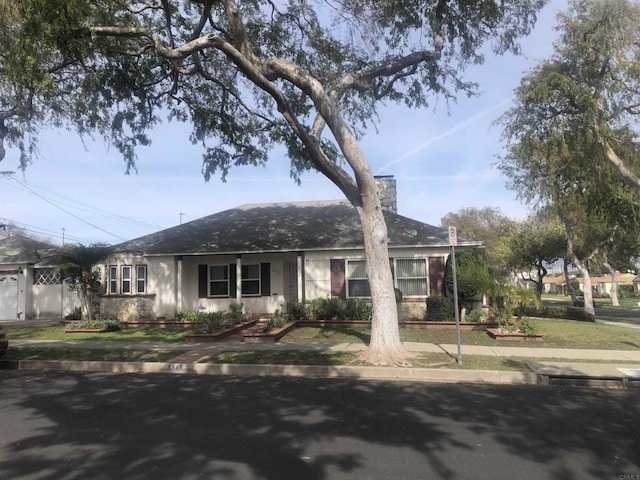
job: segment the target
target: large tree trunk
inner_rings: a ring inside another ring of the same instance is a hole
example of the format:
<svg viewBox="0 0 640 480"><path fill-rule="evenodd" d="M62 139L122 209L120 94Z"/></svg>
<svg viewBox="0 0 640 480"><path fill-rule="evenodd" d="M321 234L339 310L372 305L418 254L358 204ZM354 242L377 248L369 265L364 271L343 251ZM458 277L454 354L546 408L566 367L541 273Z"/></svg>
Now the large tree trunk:
<svg viewBox="0 0 640 480"><path fill-rule="evenodd" d="M563 269L565 280L566 290L565 294L569 294L571 298L572 303L576 301L576 292L572 285L571 285L568 267L569 262L566 261L566 259L563 259Z"/></svg>
<svg viewBox="0 0 640 480"><path fill-rule="evenodd" d="M595 312L593 302L592 287L589 270L584 262L579 260L575 255L573 255L572 262L576 267L581 274L583 279L583 287L584 307L584 311L589 314L595 315Z"/></svg>
<svg viewBox="0 0 640 480"><path fill-rule="evenodd" d="M369 362L376 364L388 364L401 365L407 363L407 354L400 340L398 322L398 315L392 276L390 267L388 250L387 229L379 199L377 188L372 174L370 179L366 179L361 186L362 196L362 206L357 209L363 229L367 270L371 290L372 310L372 320L370 345L366 357Z"/></svg>
<svg viewBox="0 0 640 480"><path fill-rule="evenodd" d="M616 306L616 307L620 306L618 295L618 281L615 269L606 261L603 264L610 274L612 279L611 284L611 288L610 292L611 302L612 306Z"/></svg>

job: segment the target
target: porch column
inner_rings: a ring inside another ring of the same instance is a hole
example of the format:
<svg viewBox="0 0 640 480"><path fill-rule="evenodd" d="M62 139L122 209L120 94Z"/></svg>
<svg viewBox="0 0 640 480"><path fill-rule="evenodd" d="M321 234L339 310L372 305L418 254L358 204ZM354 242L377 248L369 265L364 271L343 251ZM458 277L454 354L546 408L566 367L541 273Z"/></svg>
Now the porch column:
<svg viewBox="0 0 640 480"><path fill-rule="evenodd" d="M183 311L183 257L178 255L177 260L176 268L175 289L175 296L176 310L176 314Z"/></svg>
<svg viewBox="0 0 640 480"><path fill-rule="evenodd" d="M302 252L298 252L297 257L297 297L299 302L303 302L305 300L304 295L304 258Z"/></svg>
<svg viewBox="0 0 640 480"><path fill-rule="evenodd" d="M236 303L242 303L242 255L238 253L236 264Z"/></svg>

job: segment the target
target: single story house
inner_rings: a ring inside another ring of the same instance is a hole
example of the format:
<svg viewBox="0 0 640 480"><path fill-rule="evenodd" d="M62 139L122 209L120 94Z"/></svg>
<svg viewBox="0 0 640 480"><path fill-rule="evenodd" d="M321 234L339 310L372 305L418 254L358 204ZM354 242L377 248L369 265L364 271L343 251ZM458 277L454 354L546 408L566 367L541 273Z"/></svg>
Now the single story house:
<svg viewBox="0 0 640 480"><path fill-rule="evenodd" d="M544 277L544 293L569 295L564 275L551 275ZM591 281L593 292L599 295L610 295L612 284L612 278L610 274L606 274L599 276L592 276ZM616 271L616 278L618 287L625 286L633 286L634 291L638 291L635 283L636 275L631 273L623 273ZM583 291L583 278L575 275L570 275L570 282L577 282L581 291Z"/></svg>
<svg viewBox="0 0 640 480"><path fill-rule="evenodd" d="M231 302L243 303L247 311L257 314L269 314L286 309L287 302L329 297L350 298L367 298L369 294L364 255L362 230L356 211L347 201L302 202L243 205L116 245L111 258L103 267L103 280L106 290L101 299L101 317L121 320L173 318L180 312L190 310L215 311L228 309ZM445 261L450 252L448 230L423 223L397 214L394 178L379 177L388 231L389 253L395 284L403 293L403 304L408 308L416 306L423 314L427 296L444 294ZM458 236L459 248L478 248L481 243Z"/></svg>
<svg viewBox="0 0 640 480"><path fill-rule="evenodd" d="M52 264L52 260L57 248L49 243L18 234L0 238L0 321L58 318L63 317L79 306L79 300L76 292L70 290Z"/></svg>

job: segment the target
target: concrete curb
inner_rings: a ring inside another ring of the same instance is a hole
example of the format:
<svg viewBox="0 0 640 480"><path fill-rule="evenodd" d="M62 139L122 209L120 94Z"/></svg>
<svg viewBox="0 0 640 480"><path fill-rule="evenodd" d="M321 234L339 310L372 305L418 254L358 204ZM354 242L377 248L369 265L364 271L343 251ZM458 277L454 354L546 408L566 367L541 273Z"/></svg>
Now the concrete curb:
<svg viewBox="0 0 640 480"><path fill-rule="evenodd" d="M344 366L267 365L219 364L208 364L145 362L74 361L19 360L21 361L0 361L0 369L11 369L23 371L54 371L120 373L156 373L247 376L276 376L322 378L347 378L400 381L412 381L450 383L534 384L539 383L537 374L532 372L523 372L480 370L465 370L418 368Z"/></svg>

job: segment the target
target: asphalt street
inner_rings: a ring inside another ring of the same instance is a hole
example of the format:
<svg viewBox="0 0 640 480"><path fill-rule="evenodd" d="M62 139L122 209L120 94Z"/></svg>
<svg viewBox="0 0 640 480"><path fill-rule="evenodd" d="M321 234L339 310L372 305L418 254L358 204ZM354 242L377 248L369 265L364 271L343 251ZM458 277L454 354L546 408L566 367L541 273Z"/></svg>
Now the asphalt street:
<svg viewBox="0 0 640 480"><path fill-rule="evenodd" d="M603 479L640 478L640 405L637 389L594 389L556 386L443 384L330 379L231 377L149 374L57 373L2 371L0 375L0 478L5 479L328 479Z"/></svg>

